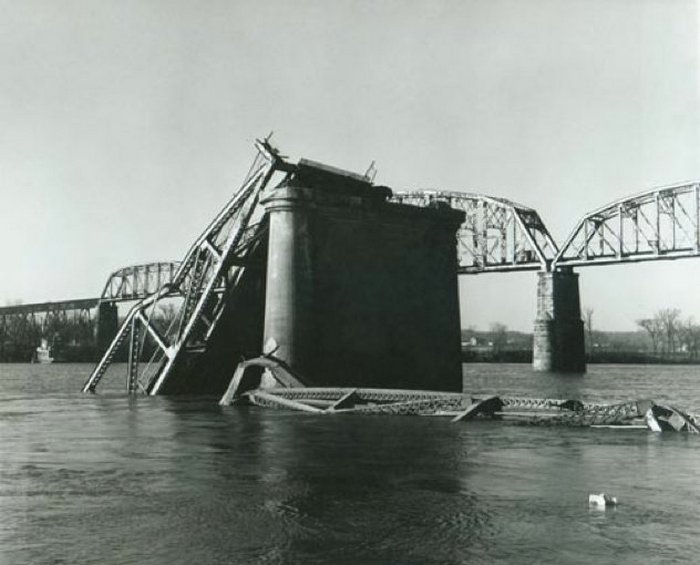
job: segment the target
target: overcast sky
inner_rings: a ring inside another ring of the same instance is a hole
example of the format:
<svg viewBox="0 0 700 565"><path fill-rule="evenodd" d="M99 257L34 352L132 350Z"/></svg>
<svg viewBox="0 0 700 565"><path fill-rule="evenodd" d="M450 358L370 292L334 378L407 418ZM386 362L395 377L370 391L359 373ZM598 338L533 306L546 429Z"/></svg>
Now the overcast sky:
<svg viewBox="0 0 700 565"><path fill-rule="evenodd" d="M26 302L97 296L110 272L125 265L179 258L239 184L253 156L252 140L274 130L276 144L294 159L303 156L363 173L373 159L380 170L376 181L397 189L430 188L483 192L535 207L560 243L584 213L617 198L656 186L700 178L700 139L698 2L678 0L349 1L81 0L0 0L0 258L0 303L20 299ZM673 262L581 269L582 303L595 309L594 323L598 328L633 329L636 319L673 305L700 320L700 259ZM535 273L467 276L460 280L463 324L484 327L499 320L516 329L530 330L535 310Z"/></svg>

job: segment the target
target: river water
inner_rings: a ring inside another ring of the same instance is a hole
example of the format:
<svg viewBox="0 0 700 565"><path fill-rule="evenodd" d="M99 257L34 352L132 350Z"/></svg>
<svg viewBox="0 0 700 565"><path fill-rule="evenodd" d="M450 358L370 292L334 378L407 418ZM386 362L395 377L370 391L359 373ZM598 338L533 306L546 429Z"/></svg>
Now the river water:
<svg viewBox="0 0 700 565"><path fill-rule="evenodd" d="M530 427L488 422L451 424L449 419L375 416L331 417L252 408L218 407L214 399L126 397L117 390L94 396L76 393L92 367L85 365L0 365L0 564L101 564L336 563L340 564L525 563L694 563L700 554L700 436L632 431ZM527 365L464 365L465 389L475 393L496 393L606 401L650 398L673 402L693 412L700 412L700 367L592 366L584 377L533 374ZM587 504L588 493L605 491L618 497L620 505L615 510L591 511Z"/></svg>

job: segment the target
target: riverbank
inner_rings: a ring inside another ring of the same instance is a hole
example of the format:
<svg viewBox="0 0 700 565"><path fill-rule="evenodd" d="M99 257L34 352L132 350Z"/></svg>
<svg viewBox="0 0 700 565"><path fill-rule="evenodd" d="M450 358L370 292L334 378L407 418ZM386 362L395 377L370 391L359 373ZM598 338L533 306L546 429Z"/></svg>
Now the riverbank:
<svg viewBox="0 0 700 565"><path fill-rule="evenodd" d="M586 363L591 364L622 364L677 365L700 365L700 358L694 357L681 353L670 355L663 355L646 352L626 351L600 351L586 356ZM462 362L467 363L532 363L532 349L521 349L519 350L507 350L498 352L486 350L462 350Z"/></svg>

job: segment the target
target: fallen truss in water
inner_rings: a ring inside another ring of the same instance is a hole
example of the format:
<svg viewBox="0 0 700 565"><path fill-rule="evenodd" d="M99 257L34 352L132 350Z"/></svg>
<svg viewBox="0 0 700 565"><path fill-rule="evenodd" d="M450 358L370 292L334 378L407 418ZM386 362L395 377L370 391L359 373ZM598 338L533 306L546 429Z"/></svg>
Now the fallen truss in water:
<svg viewBox="0 0 700 565"><path fill-rule="evenodd" d="M227 305L244 284L246 272L254 266L254 255L261 246L267 231L268 223L259 202L263 190L273 182L273 178L289 175L292 168L266 140L256 140L257 155L242 185L195 242L181 262L168 264L167 277L163 278L164 266L157 266L154 288L148 287L152 273L139 268L120 271L113 274L103 293L103 298L122 292L129 283L139 287L128 297L141 298L129 311L112 341L83 387L83 392L94 392L113 361L116 353L123 344L128 344L128 358L126 366L126 389L128 393L143 392L152 396L168 390L169 381L192 379L195 363L210 351L213 336L224 318ZM173 308L173 318L167 327L158 327L157 308L163 305ZM143 359L144 344L147 339L151 342L154 352L148 360ZM144 284L151 293L143 292Z"/></svg>
<svg viewBox="0 0 700 565"><path fill-rule="evenodd" d="M290 373L288 367L271 357L262 357L241 363L227 391L220 401L221 405L246 404L267 408L285 409L322 415L340 414L397 415L448 417L454 422L481 419L509 421L521 424L578 427L600 427L700 433L700 418L673 407L660 405L649 399L610 404L587 403L576 400L498 396L475 396L459 393L413 390L333 387L304 387L299 377ZM245 372L256 367L267 371L268 386L260 386L256 383L253 388L246 388Z"/></svg>

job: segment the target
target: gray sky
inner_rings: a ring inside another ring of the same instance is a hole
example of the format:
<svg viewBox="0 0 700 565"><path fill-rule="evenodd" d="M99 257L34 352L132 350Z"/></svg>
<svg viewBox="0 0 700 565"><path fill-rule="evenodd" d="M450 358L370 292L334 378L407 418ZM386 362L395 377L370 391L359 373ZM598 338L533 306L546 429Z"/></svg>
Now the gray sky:
<svg viewBox="0 0 700 565"><path fill-rule="evenodd" d="M656 186L700 177L698 2L637 0L315 1L0 0L0 255L3 259L0 300L35 301L97 296L109 273L124 265L179 258L242 179L253 156L252 140L274 130L276 144L293 158L306 157L361 172L375 159L379 169L377 181L397 189L434 188L482 192L515 200L536 208L557 240L562 241L583 213L617 198ZM668 305L700 318L700 259L675 262L581 269L582 302L595 309L594 324L600 328L632 329L634 320ZM498 319L517 329L530 330L536 302L534 273L461 277L463 324L485 326Z"/></svg>

